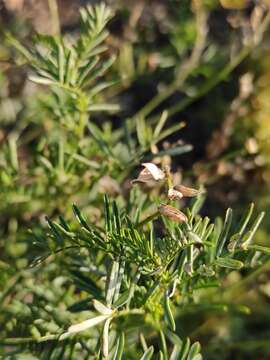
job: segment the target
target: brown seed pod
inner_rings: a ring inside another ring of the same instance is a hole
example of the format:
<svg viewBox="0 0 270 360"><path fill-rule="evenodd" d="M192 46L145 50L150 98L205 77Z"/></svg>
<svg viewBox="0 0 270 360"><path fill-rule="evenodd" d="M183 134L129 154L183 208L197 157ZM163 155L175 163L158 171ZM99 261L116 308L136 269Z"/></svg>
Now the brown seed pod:
<svg viewBox="0 0 270 360"><path fill-rule="evenodd" d="M159 213L164 216L168 218L173 221L180 222L187 222L187 218L186 215L176 208L173 207L169 205L161 204L158 208Z"/></svg>
<svg viewBox="0 0 270 360"><path fill-rule="evenodd" d="M179 192L185 197L193 197L198 196L201 192L199 190L192 188L187 187L183 185L178 185L174 186L174 189Z"/></svg>

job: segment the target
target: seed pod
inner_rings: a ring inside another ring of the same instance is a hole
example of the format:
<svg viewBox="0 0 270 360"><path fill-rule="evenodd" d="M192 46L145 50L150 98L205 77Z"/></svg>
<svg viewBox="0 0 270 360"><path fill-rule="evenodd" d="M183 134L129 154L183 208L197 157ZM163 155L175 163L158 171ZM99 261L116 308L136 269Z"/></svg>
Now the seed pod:
<svg viewBox="0 0 270 360"><path fill-rule="evenodd" d="M158 208L159 213L164 216L168 218L173 221L180 222L187 222L187 218L186 215L176 208L173 207L169 205L161 204Z"/></svg>
<svg viewBox="0 0 270 360"><path fill-rule="evenodd" d="M178 185L174 186L174 189L179 192L185 197L194 197L199 195L200 193L200 191L193 188L190 188L183 185Z"/></svg>

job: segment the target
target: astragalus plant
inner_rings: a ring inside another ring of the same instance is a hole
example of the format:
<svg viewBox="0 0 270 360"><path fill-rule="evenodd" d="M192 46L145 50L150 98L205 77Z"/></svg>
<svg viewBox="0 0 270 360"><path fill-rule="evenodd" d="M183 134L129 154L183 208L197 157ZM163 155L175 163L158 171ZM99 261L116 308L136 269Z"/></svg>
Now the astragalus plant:
<svg viewBox="0 0 270 360"><path fill-rule="evenodd" d="M204 188L195 189L190 187L170 168L171 156L192 150L190 146L180 143L159 149L160 142L183 127L182 122L170 126L167 121L169 113L165 111L150 120L146 117L164 98L157 98L146 109L116 128L106 115L95 117L94 112L105 114L117 111L118 107L109 99L106 90L116 82L114 71L109 70L115 58L108 50L106 44L107 33L106 26L112 15L105 4L81 9L81 31L76 37L37 35L31 47L24 47L8 33L8 42L17 49L19 61L25 60L31 68L30 80L39 86L46 86L48 90L35 95L36 86L32 92L33 102L26 109L22 121L9 135L1 156L1 207L7 217L3 234L9 242L1 242L5 254L1 260L0 353L4 358L67 359L179 359L198 360L202 358L203 349L192 334L197 324L180 320L194 309L224 313L234 312L247 313L249 309L232 301L232 294L255 272L259 273L268 263L269 248L254 244L253 239L264 213L252 219L254 207L252 203L240 220L234 218L232 209L227 209L224 221L218 217L212 220L199 214L206 195ZM229 277L236 274L241 281L232 285ZM33 152L21 157L26 143ZM171 92L185 79L178 80ZM186 79L189 67L184 67ZM47 214L46 225L42 214ZM205 16L200 19L205 25ZM71 208L75 216L72 221ZM30 230L25 226L31 222Z"/></svg>

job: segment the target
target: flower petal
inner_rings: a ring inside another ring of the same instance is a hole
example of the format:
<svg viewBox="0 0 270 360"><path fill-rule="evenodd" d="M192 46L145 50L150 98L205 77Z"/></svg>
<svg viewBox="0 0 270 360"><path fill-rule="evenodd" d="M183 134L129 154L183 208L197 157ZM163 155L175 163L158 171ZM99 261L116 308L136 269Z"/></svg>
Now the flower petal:
<svg viewBox="0 0 270 360"><path fill-rule="evenodd" d="M143 166L149 171L152 176L154 180L158 181L159 180L163 180L165 176L164 172L154 164L152 163L143 163L142 166Z"/></svg>
<svg viewBox="0 0 270 360"><path fill-rule="evenodd" d="M149 171L146 168L142 170L139 175L137 179L132 180L132 183L146 183L150 182L154 180L153 177Z"/></svg>

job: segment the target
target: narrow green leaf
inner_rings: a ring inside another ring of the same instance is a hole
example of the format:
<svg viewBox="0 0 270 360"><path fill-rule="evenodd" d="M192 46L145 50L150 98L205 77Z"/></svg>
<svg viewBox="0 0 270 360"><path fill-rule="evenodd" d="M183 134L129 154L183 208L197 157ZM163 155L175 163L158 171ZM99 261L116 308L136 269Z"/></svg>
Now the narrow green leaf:
<svg viewBox="0 0 270 360"><path fill-rule="evenodd" d="M168 118L168 111L166 110L164 110L161 115L159 120L155 128L153 135L154 139L156 139L160 134L160 133L164 126Z"/></svg>
<svg viewBox="0 0 270 360"><path fill-rule="evenodd" d="M32 75L33 76L29 76L29 80L35 83L43 85L54 85L58 84L54 81L48 78L40 77Z"/></svg>
<svg viewBox="0 0 270 360"><path fill-rule="evenodd" d="M197 234L202 238L204 237L206 230L210 221L211 220L207 217L206 216L203 220L202 225L198 233Z"/></svg>
<svg viewBox="0 0 270 360"><path fill-rule="evenodd" d="M201 237L194 233L195 232L190 231L187 233L188 239L189 241L196 244L201 244L202 242L202 241Z"/></svg>
<svg viewBox="0 0 270 360"><path fill-rule="evenodd" d="M150 360L152 357L154 353L154 347L152 346L148 348L140 359L141 360Z"/></svg>
<svg viewBox="0 0 270 360"><path fill-rule="evenodd" d="M96 299L100 299L101 295L101 291L99 287L97 286L96 282L92 280L89 276L86 276L80 272L75 270L69 270L69 275L72 279L77 287L87 292L92 295Z"/></svg>
<svg viewBox="0 0 270 360"><path fill-rule="evenodd" d="M118 277L119 266L119 262L117 261L113 261L111 267L110 271L109 271L107 276L106 293L106 302L107 306L111 306L113 299L117 283Z"/></svg>
<svg viewBox="0 0 270 360"><path fill-rule="evenodd" d="M162 330L160 330L159 333L160 333L161 347L162 351L161 356L162 354L162 359L167 360L168 360L168 352L166 343L166 339L164 334Z"/></svg>
<svg viewBox="0 0 270 360"><path fill-rule="evenodd" d="M113 311L111 308L109 308L99 301L95 299L93 300L93 304L96 310L102 315L111 315Z"/></svg>
<svg viewBox="0 0 270 360"><path fill-rule="evenodd" d="M185 360L188 354L190 346L190 339L188 338L186 338L183 342L181 350L179 356L179 360Z"/></svg>
<svg viewBox="0 0 270 360"><path fill-rule="evenodd" d="M96 95L107 88L112 86L116 84L115 80L110 82L103 82L98 84L92 88L89 92L89 96L93 97L94 96Z"/></svg>
<svg viewBox="0 0 270 360"><path fill-rule="evenodd" d="M165 360L165 359L164 355L162 351L159 351L158 358L158 360Z"/></svg>
<svg viewBox="0 0 270 360"><path fill-rule="evenodd" d="M180 130L185 126L185 123L183 121L172 126L167 129L164 130L155 140L156 143L159 142L167 137Z"/></svg>
<svg viewBox="0 0 270 360"><path fill-rule="evenodd" d="M155 154L152 155L152 157L159 157L167 155L170 156L178 156L186 153L192 151L193 147L190 145L183 145L174 147L164 150L160 151Z"/></svg>
<svg viewBox="0 0 270 360"><path fill-rule="evenodd" d="M17 137L14 135L12 135L8 137L9 150L10 156L10 161L12 166L14 170L18 170L19 168L18 156L17 151Z"/></svg>
<svg viewBox="0 0 270 360"><path fill-rule="evenodd" d="M174 345L172 351L171 355L169 359L170 360L182 360L179 357L180 352L181 348L179 345Z"/></svg>
<svg viewBox="0 0 270 360"><path fill-rule="evenodd" d="M130 292L129 290L125 290L127 291L123 292L113 304L115 308L118 308L124 305L128 302L129 298Z"/></svg>
<svg viewBox="0 0 270 360"><path fill-rule="evenodd" d="M165 294L164 301L164 309L165 319L170 329L173 329L171 330L175 331L176 327L174 319L170 306L170 300L167 294Z"/></svg>
<svg viewBox="0 0 270 360"><path fill-rule="evenodd" d="M102 78L108 69L112 65L116 58L113 54L107 61L103 61L98 67L96 66L92 73L91 77L88 77L86 81L84 83L84 87L88 87L93 85L97 80L98 79ZM97 55L107 50L107 47L104 45L102 45L88 53L88 59L90 56L92 57ZM100 37L99 41L105 39L107 35L104 32L104 36Z"/></svg>
<svg viewBox="0 0 270 360"><path fill-rule="evenodd" d="M62 215L59 215L59 219L62 226L66 231L70 232L70 228L68 224Z"/></svg>
<svg viewBox="0 0 270 360"><path fill-rule="evenodd" d="M184 252L183 250L180 256L179 256L178 273L178 277L181 278L184 270L184 266L186 262L187 258L187 251L185 248Z"/></svg>
<svg viewBox="0 0 270 360"><path fill-rule="evenodd" d="M125 261L123 260L120 261L118 276L116 285L113 300L113 305L116 302L119 296L121 286L124 275L125 269Z"/></svg>
<svg viewBox="0 0 270 360"><path fill-rule="evenodd" d="M192 205L191 209L191 213L193 217L198 214L205 201L205 195L200 195L194 199Z"/></svg>
<svg viewBox="0 0 270 360"><path fill-rule="evenodd" d="M88 311L89 309L89 305L90 305L92 300L92 296L90 296L82 300L78 301L77 301L73 303L69 306L68 305L67 310L71 312L75 312Z"/></svg>
<svg viewBox="0 0 270 360"><path fill-rule="evenodd" d="M244 232L249 221L252 215L254 208L254 203L251 203L247 211L243 216L240 222L239 229L235 232L238 232L240 235L241 236Z"/></svg>
<svg viewBox="0 0 270 360"><path fill-rule="evenodd" d="M224 247L225 244L231 227L232 219L232 210L233 209L229 208L226 213L225 219L222 231L219 237L217 245L217 249L216 252L217 256L220 256Z"/></svg>
<svg viewBox="0 0 270 360"><path fill-rule="evenodd" d="M202 241L204 242L207 241L207 240L211 235L213 232L214 228L214 224L210 224L208 228L205 233Z"/></svg>
<svg viewBox="0 0 270 360"><path fill-rule="evenodd" d="M215 219L214 226L211 236L210 234L209 242L211 245L209 251L209 258L210 262L213 262L216 256L216 252L218 241L219 237L220 239L220 233L221 235L223 225L222 220L219 216Z"/></svg>
<svg viewBox="0 0 270 360"><path fill-rule="evenodd" d="M97 65L99 61L99 57L96 56L96 57L90 59L86 64L81 67L80 66L79 73L79 77L77 81L78 85L78 86L82 87L87 79L87 78L90 73L95 67Z"/></svg>
<svg viewBox="0 0 270 360"><path fill-rule="evenodd" d="M139 336L140 343L144 352L146 352L148 348L148 346L146 342L146 340L143 333L141 332L140 331Z"/></svg>
<svg viewBox="0 0 270 360"><path fill-rule="evenodd" d="M72 206L72 207L74 214L79 223L85 228L89 231L91 231L91 229L88 225L84 217L78 208L74 203Z"/></svg>
<svg viewBox="0 0 270 360"><path fill-rule="evenodd" d="M46 216L45 218L51 231L58 242L59 244L63 244L64 243L64 239L63 238L52 221Z"/></svg>
<svg viewBox="0 0 270 360"><path fill-rule="evenodd" d="M150 223L150 244L149 242L150 251L151 255L153 255L154 247L154 228L153 223Z"/></svg>
<svg viewBox="0 0 270 360"><path fill-rule="evenodd" d="M201 347L199 342L195 342L195 344L194 342L190 348L189 354L188 355L187 360L194 360L194 357L198 354L200 353Z"/></svg>
<svg viewBox="0 0 270 360"><path fill-rule="evenodd" d="M55 171L54 170L53 166L50 161L46 158L42 156L39 156L39 159L42 164L51 172Z"/></svg>
<svg viewBox="0 0 270 360"><path fill-rule="evenodd" d="M67 50L67 54L65 63L64 76L64 83L70 83L71 73L71 68L73 64L74 60L74 54L72 50L70 49L65 49Z"/></svg>
<svg viewBox="0 0 270 360"><path fill-rule="evenodd" d="M252 245L248 246L248 249L250 249L261 252L265 254L270 255L270 247L267 247L259 245Z"/></svg>
<svg viewBox="0 0 270 360"><path fill-rule="evenodd" d="M235 251L235 247L236 248L238 244L241 239L241 234L239 233L235 233L237 234L232 235L229 240L227 247L228 251L232 253Z"/></svg>
<svg viewBox="0 0 270 360"><path fill-rule="evenodd" d="M195 357L191 360L203 360L203 358L201 354L199 354L195 355Z"/></svg>
<svg viewBox="0 0 270 360"><path fill-rule="evenodd" d="M181 349L183 342L178 335L177 335L169 330L164 330L166 338L173 344L179 348Z"/></svg>
<svg viewBox="0 0 270 360"><path fill-rule="evenodd" d="M260 224L264 217L265 213L263 212L261 213L260 213L254 222L250 230L244 235L242 239L241 246L244 250L245 249L250 245L257 230Z"/></svg>
<svg viewBox="0 0 270 360"><path fill-rule="evenodd" d="M241 261L229 258L222 258L220 257L215 260L214 264L218 266L228 268L237 270L242 268L244 265Z"/></svg>
<svg viewBox="0 0 270 360"><path fill-rule="evenodd" d="M106 230L108 232L110 232L112 228L111 226L111 222L110 207L109 199L106 193L104 196L104 208L105 214Z"/></svg>
<svg viewBox="0 0 270 360"><path fill-rule="evenodd" d="M90 105L88 110L91 112L100 112L105 111L115 113L113 112L118 112L120 110L120 106L118 104L100 103L98 104L92 104Z"/></svg>
<svg viewBox="0 0 270 360"><path fill-rule="evenodd" d="M112 206L113 215L114 225L114 230L119 234L120 234L121 228L121 222L119 213L117 205L115 201L113 201Z"/></svg>
<svg viewBox="0 0 270 360"><path fill-rule="evenodd" d="M88 123L88 128L91 134L99 146L102 151L108 156L110 156L114 157L114 156L111 151L107 142L105 141L103 133L100 130L97 126L92 123Z"/></svg>
<svg viewBox="0 0 270 360"><path fill-rule="evenodd" d="M71 238L73 238L77 235L75 233L70 231L71 230L66 230L66 228L61 225L63 224L59 224L55 222L53 222L53 226L54 225L56 229L60 230L60 232L61 232L67 236Z"/></svg>
<svg viewBox="0 0 270 360"><path fill-rule="evenodd" d="M107 317L109 316L101 315L90 319L88 319L80 323L73 325L68 328L68 331L63 334L59 337L59 340L63 340L67 338L69 336L76 333L84 331L97 325L102 322L109 318Z"/></svg>
<svg viewBox="0 0 270 360"><path fill-rule="evenodd" d="M116 349L115 352L113 359L114 360L122 360L123 352L124 351L125 337L124 333L122 332L118 338L117 343Z"/></svg>
<svg viewBox="0 0 270 360"><path fill-rule="evenodd" d="M147 146L148 142L147 128L145 120L143 117L138 117L136 120L136 124L137 138L140 145L144 148Z"/></svg>
<svg viewBox="0 0 270 360"><path fill-rule="evenodd" d="M102 352L105 359L108 359L109 353L109 331L110 323L111 319L110 318L106 320L103 328L102 341Z"/></svg>
<svg viewBox="0 0 270 360"><path fill-rule="evenodd" d="M58 79L58 77L54 75L55 74L49 71L47 71L37 67L36 69L35 67L35 70L37 74L40 78L43 78L51 80L56 83L57 83Z"/></svg>
<svg viewBox="0 0 270 360"><path fill-rule="evenodd" d="M102 165L97 162L89 159L79 154L71 154L72 158L78 161L83 164L84 164L90 168L96 169L100 169L101 166Z"/></svg>
<svg viewBox="0 0 270 360"><path fill-rule="evenodd" d="M57 48L58 62L59 80L62 84L64 82L65 68L65 58L64 49L62 45L63 44L58 44Z"/></svg>

